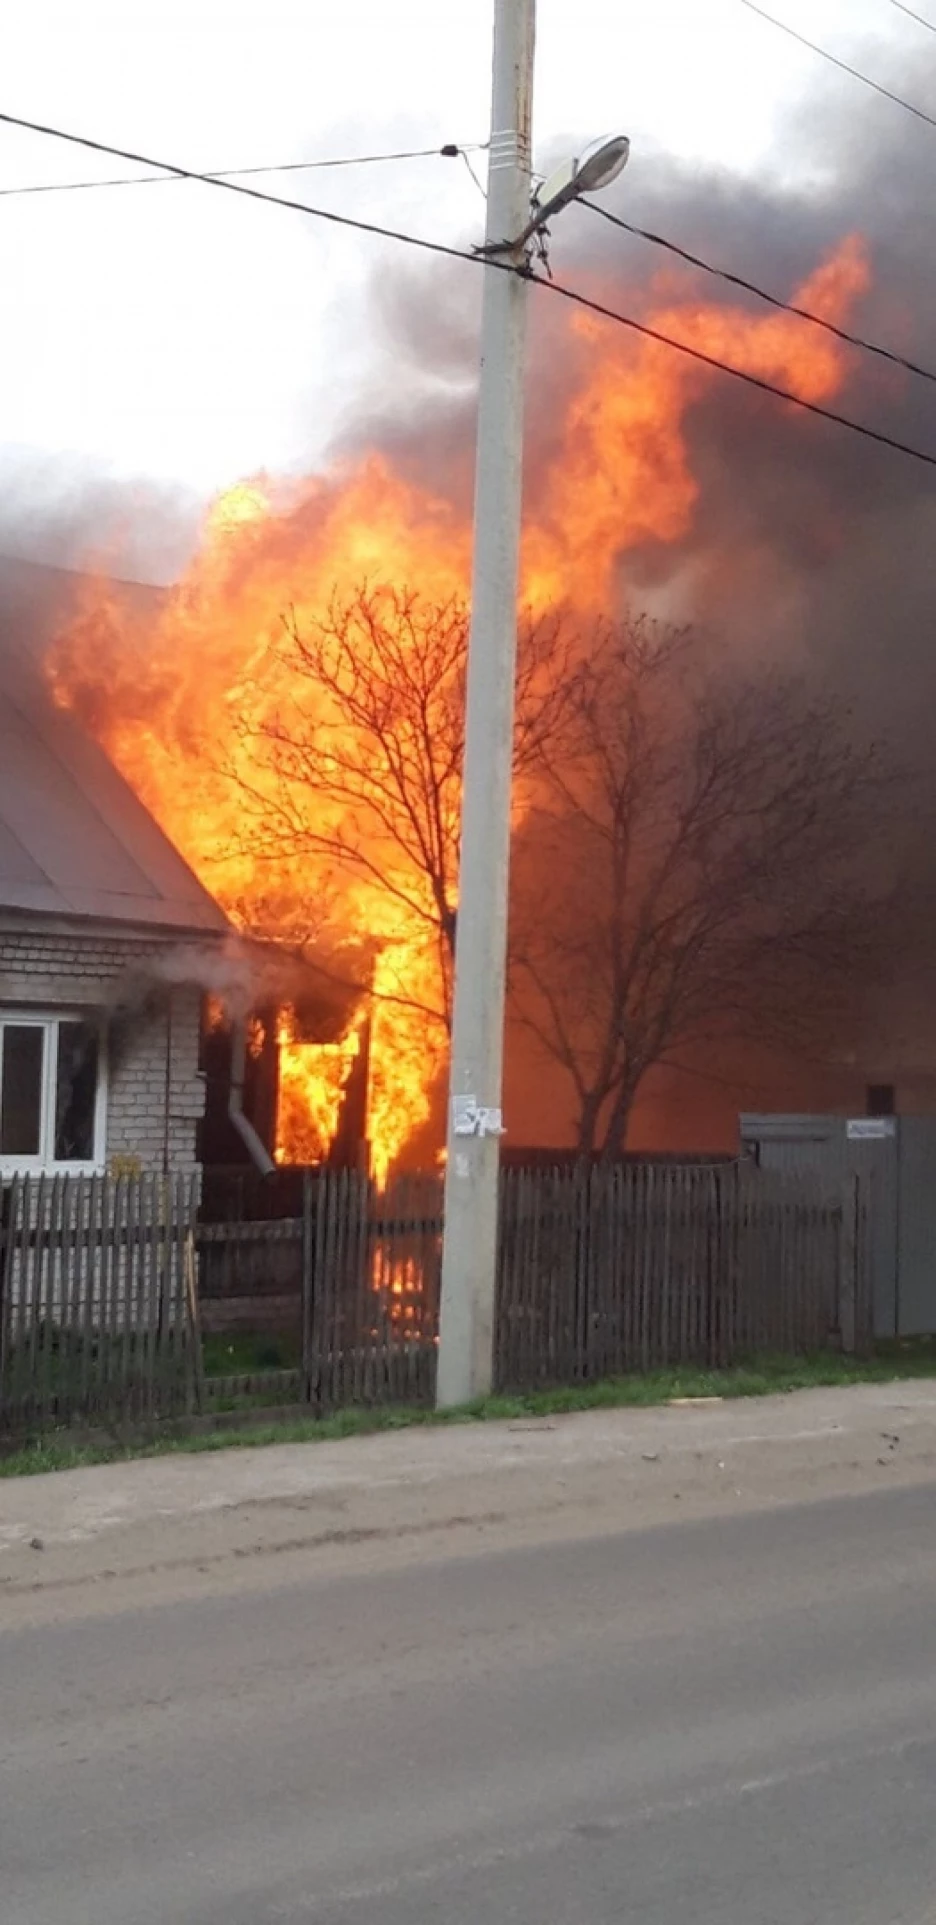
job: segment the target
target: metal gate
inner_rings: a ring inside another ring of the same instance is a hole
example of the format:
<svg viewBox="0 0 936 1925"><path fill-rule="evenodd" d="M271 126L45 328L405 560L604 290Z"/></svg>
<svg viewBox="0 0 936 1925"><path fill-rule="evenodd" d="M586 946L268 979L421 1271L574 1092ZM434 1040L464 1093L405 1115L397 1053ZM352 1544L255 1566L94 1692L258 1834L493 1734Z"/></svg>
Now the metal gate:
<svg viewBox="0 0 936 1925"><path fill-rule="evenodd" d="M868 1246L875 1336L883 1339L936 1333L936 1117L847 1118L804 1114L745 1114L740 1119L742 1142L763 1168L810 1172L837 1193L850 1176L862 1178L868 1200Z"/></svg>

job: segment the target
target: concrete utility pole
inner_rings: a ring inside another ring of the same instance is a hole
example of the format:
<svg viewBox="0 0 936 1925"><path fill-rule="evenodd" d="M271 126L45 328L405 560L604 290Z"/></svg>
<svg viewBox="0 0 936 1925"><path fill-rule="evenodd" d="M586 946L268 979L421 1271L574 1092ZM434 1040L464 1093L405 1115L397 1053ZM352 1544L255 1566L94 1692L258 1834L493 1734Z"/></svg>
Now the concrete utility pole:
<svg viewBox="0 0 936 1925"><path fill-rule="evenodd" d="M448 1131L437 1404L444 1409L483 1395L490 1389L495 1289L515 680L522 482L524 353L527 286L524 279L491 264L484 273L465 750ZM485 251L496 260L522 267L531 200L531 120L536 0L495 0L492 110Z"/></svg>
<svg viewBox="0 0 936 1925"><path fill-rule="evenodd" d="M484 277L474 516L474 534L446 1177L437 1404L445 1409L484 1395L491 1389L498 1233L499 1138L502 1132L502 1078L522 476L526 278L503 267L525 268L529 243L570 202L615 181L628 160L629 140L620 134L599 139L559 168L533 200L531 193L531 118L536 0L495 0L493 86L485 254L491 262Z"/></svg>

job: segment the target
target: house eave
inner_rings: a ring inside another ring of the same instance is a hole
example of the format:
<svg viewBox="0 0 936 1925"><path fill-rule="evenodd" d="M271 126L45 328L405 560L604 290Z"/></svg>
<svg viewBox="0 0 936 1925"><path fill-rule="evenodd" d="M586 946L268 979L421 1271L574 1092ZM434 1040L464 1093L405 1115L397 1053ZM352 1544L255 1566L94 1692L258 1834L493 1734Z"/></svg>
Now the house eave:
<svg viewBox="0 0 936 1925"><path fill-rule="evenodd" d="M219 909L219 922L188 921L182 913L178 920L150 919L142 904L135 914L115 915L77 911L71 913L6 902L0 905L0 931L18 934L31 927L51 936L87 937L104 936L109 940L148 941L169 945L181 940L220 943L230 940L236 932Z"/></svg>

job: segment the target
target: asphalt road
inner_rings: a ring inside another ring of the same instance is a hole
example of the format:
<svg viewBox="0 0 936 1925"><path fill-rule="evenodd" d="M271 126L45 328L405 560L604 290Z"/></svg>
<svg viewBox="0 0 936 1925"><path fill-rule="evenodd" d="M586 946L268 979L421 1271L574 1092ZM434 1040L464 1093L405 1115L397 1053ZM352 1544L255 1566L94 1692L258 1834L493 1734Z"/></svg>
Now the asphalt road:
<svg viewBox="0 0 936 1925"><path fill-rule="evenodd" d="M513 1925L910 1925L936 1920L936 1487L927 1487L388 1569L335 1571L295 1584L0 1631L0 1916L5 1925Z"/></svg>

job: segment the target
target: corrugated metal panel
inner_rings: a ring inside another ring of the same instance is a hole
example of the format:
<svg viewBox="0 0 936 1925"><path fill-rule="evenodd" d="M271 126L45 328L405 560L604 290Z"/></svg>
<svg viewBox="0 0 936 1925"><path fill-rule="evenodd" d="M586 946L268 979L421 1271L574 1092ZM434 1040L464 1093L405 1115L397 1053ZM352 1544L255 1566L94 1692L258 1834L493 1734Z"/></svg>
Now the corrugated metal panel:
<svg viewBox="0 0 936 1925"><path fill-rule="evenodd" d="M897 1329L902 1337L936 1333L936 1118L904 1117L899 1124L900 1156L899 1163Z"/></svg>
<svg viewBox="0 0 936 1925"><path fill-rule="evenodd" d="M886 1138L849 1142L846 1119L838 1116L742 1114L740 1125L742 1142L756 1148L761 1167L811 1174L839 1194L850 1177L860 1176L867 1182L869 1197L869 1255L875 1335L884 1339L898 1335L898 1133Z"/></svg>

